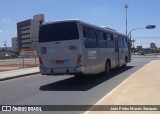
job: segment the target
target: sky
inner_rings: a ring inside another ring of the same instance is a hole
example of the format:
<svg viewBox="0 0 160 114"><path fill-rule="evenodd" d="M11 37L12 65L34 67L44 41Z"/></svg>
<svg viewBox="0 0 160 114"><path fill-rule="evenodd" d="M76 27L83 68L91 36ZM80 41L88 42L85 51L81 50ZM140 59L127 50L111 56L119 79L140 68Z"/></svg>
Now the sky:
<svg viewBox="0 0 160 114"><path fill-rule="evenodd" d="M4 41L7 41L7 46L10 47L12 46L11 42L11 38L17 36L17 22L18 22L33 18L34 15L39 14L45 14L45 22L52 21L70 19L78 19L95 25L102 26L106 26L114 29L121 33L125 34L126 28L125 22L126 16L125 8L124 7L127 2L128 6L128 14L127 12L128 27L127 31L137 28L143 28L147 25L156 25L156 28L151 30L147 29L138 29L132 32L132 37L135 41L135 46L141 45L144 47L150 47L150 42L156 43L156 47L160 47L160 15L159 13L160 9L159 4L160 6L160 0L0 0L0 47L4 47Z"/></svg>

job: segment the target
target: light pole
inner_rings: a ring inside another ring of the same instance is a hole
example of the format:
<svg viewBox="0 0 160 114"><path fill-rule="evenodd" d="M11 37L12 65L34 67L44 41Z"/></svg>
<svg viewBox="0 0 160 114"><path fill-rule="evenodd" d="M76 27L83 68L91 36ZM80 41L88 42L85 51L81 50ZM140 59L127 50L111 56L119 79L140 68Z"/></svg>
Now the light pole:
<svg viewBox="0 0 160 114"><path fill-rule="evenodd" d="M156 28L156 25L147 25L146 27L142 28L137 28L131 29L127 36L129 37L129 49L130 51L129 56L131 59L131 43L132 39L131 36L131 32L138 29L152 29Z"/></svg>
<svg viewBox="0 0 160 114"><path fill-rule="evenodd" d="M127 3L124 7L126 12L126 36L127 34L127 28L128 24L127 15L128 4Z"/></svg>

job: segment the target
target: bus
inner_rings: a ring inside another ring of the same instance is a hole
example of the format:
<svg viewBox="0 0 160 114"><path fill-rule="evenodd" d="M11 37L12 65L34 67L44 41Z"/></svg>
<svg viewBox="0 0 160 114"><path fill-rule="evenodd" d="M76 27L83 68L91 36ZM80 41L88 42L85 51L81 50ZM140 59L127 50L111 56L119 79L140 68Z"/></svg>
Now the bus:
<svg viewBox="0 0 160 114"><path fill-rule="evenodd" d="M40 64L39 69L40 67L40 73L43 75L69 74L74 75L91 74L95 74L102 73L109 74L112 68L115 68L121 66L126 66L126 65L130 60L130 58L129 53L130 55L129 46L129 40L127 36L107 27L102 27L87 23L79 20L74 19L72 20L65 20L46 23L44 23L40 26L39 35L38 52Z"/></svg>

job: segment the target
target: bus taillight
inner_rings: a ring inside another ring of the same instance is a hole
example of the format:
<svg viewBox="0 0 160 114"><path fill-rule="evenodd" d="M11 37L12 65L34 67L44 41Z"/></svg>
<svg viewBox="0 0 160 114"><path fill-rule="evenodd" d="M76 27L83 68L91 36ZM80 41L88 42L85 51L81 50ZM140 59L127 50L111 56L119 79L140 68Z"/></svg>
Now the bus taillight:
<svg viewBox="0 0 160 114"><path fill-rule="evenodd" d="M83 55L79 54L77 59L77 63L80 63L81 61L82 56Z"/></svg>

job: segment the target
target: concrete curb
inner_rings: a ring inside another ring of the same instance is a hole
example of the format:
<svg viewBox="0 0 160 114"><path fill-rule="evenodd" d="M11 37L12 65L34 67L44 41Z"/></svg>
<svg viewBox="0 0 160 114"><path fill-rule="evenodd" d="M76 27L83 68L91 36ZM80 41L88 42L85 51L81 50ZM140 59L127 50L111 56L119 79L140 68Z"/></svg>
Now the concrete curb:
<svg viewBox="0 0 160 114"><path fill-rule="evenodd" d="M32 75L39 74L41 72L35 72L31 73L23 74L20 75L9 77L4 78L0 79L0 81L4 81L8 80L13 79L24 77Z"/></svg>
<svg viewBox="0 0 160 114"><path fill-rule="evenodd" d="M160 58L160 57L131 57L134 58Z"/></svg>

